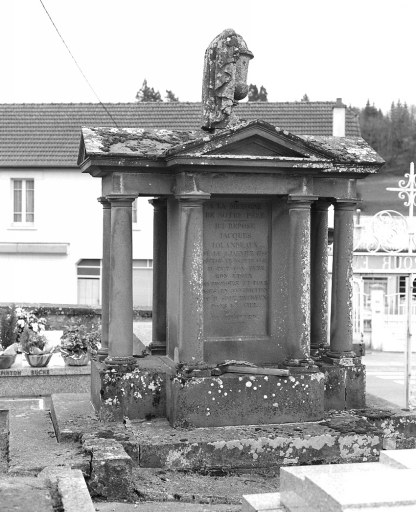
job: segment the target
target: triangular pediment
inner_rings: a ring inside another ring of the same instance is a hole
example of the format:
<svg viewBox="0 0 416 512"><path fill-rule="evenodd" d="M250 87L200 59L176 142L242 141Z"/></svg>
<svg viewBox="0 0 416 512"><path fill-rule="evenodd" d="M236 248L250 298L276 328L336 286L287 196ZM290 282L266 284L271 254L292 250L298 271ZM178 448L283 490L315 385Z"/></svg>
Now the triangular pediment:
<svg viewBox="0 0 416 512"><path fill-rule="evenodd" d="M210 134L180 148L173 148L168 154L177 156L194 155L203 156L216 155L250 157L265 157L306 158L320 158L327 159L329 156L327 151L318 151L307 144L300 137L261 121L253 121L248 123L243 123L235 128L224 130L218 130L214 133Z"/></svg>

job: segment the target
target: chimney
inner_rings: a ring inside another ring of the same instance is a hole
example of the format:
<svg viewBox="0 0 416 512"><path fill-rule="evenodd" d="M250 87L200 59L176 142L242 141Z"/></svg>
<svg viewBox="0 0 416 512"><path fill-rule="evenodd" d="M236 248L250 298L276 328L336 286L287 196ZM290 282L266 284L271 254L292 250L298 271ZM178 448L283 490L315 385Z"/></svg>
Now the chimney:
<svg viewBox="0 0 416 512"><path fill-rule="evenodd" d="M333 108L333 130L332 136L345 137L346 112L346 107L342 102L342 98L337 98L335 106Z"/></svg>

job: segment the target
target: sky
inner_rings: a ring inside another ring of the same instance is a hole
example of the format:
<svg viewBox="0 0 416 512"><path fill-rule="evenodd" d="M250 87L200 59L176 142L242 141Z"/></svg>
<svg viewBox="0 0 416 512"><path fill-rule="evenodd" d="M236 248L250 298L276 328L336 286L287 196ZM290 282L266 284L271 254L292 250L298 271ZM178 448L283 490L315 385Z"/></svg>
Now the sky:
<svg viewBox="0 0 416 512"><path fill-rule="evenodd" d="M364 107L367 100L387 113L392 102L399 100L416 105L416 87L415 0L263 0L259 1L141 0L43 0L44 5L89 82L102 102L132 102L144 79L164 96L166 89L172 90L181 101L200 101L204 51L211 41L226 28L232 28L243 37L254 56L249 68L248 82L267 88L269 101L299 101L306 92L311 101L333 101L340 96L346 105ZM66 49L39 0L0 0L0 103L98 102L97 99Z"/></svg>

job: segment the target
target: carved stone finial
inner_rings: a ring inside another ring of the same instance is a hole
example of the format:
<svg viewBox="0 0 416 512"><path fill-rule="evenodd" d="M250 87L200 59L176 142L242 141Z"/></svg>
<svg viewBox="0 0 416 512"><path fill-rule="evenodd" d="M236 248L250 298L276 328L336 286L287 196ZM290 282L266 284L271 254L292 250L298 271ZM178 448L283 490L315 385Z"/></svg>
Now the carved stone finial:
<svg viewBox="0 0 416 512"><path fill-rule="evenodd" d="M216 128L223 129L238 123L239 119L233 111L233 107L237 105L237 101L246 97L248 93L247 77L249 61L253 58L253 53L248 49L244 39L232 29L226 29L211 42L205 53L202 95L203 109L203 120L202 129L213 132Z"/></svg>

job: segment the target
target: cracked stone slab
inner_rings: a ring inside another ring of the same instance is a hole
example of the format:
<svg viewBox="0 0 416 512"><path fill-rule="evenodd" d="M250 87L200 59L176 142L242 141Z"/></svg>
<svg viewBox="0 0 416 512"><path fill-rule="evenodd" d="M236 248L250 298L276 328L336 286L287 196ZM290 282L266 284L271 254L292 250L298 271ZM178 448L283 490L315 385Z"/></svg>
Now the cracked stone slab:
<svg viewBox="0 0 416 512"><path fill-rule="evenodd" d="M68 445L57 444L54 428L50 417L49 410L43 409L43 400L38 400L16 401L0 401L0 407L9 409L9 461L8 474L13 475L20 475L35 476L47 467L67 467L79 469L87 475L89 471L89 463L82 450L81 446L76 444Z"/></svg>

